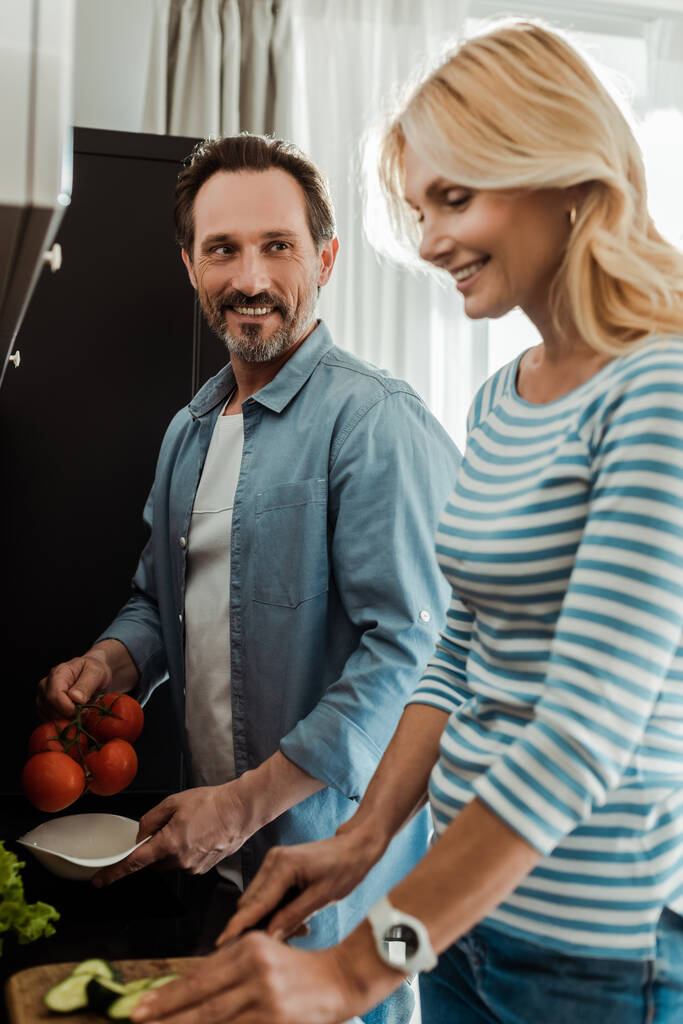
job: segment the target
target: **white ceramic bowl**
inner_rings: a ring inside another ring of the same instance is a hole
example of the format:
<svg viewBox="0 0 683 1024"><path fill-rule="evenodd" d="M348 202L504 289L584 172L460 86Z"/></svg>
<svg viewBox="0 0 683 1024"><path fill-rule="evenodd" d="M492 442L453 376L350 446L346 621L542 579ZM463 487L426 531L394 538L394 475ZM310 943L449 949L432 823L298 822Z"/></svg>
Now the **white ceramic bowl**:
<svg viewBox="0 0 683 1024"><path fill-rule="evenodd" d="M63 878L86 880L91 878L97 870L121 860L141 844L135 842L138 829L138 822L121 816L103 813L84 813L55 818L43 823L16 840L31 852L41 864L54 874Z"/></svg>

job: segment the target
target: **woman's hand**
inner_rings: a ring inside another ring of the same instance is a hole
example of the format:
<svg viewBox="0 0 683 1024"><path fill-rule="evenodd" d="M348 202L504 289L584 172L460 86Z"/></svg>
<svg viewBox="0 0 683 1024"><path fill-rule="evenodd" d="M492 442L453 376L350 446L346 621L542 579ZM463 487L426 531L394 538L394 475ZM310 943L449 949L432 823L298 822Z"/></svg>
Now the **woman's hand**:
<svg viewBox="0 0 683 1024"><path fill-rule="evenodd" d="M131 1013L131 1019L137 1024L144 1021L167 1024L226 1024L237 1021L253 1024L301 1024L305 1021L317 1024L337 1024L366 1009L336 949L311 952L291 948L260 932L252 932L232 945L202 959L200 964L180 979L147 994Z"/></svg>
<svg viewBox="0 0 683 1024"><path fill-rule="evenodd" d="M385 846L378 838L359 829L346 831L348 823L332 838L312 843L288 847L275 847L268 852L259 871L238 902L238 909L217 941L218 947L230 941L255 924L275 908L289 889L296 886L302 893L273 916L266 931L279 938L286 938L305 930L304 923L316 911L345 897L359 884L384 851Z"/></svg>
<svg viewBox="0 0 683 1024"><path fill-rule="evenodd" d="M362 880L383 854L394 836L426 801L429 774L438 757L440 738L448 717L447 712L427 705L410 705L405 709L396 731L369 785L356 813L339 827L334 837L314 843L271 849L254 879L239 901L237 911L218 940L219 945L235 938L275 909L289 888L298 887L302 894L272 916L267 932L286 938L297 933L314 912L348 895Z"/></svg>

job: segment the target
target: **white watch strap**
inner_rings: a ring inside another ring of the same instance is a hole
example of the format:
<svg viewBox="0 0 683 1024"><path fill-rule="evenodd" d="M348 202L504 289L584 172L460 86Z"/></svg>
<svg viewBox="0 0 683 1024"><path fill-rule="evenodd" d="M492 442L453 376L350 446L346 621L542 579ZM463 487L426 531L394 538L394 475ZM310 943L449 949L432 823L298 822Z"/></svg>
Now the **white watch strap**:
<svg viewBox="0 0 683 1024"><path fill-rule="evenodd" d="M432 947L428 932L422 921L415 917L393 907L385 895L371 909L368 916L378 954L383 961L392 967L413 974L422 971L430 971L436 966L438 959ZM405 963L399 967L390 957L386 945L386 936L390 929L399 927L409 929L413 932L417 945L416 951L411 954L406 953Z"/></svg>

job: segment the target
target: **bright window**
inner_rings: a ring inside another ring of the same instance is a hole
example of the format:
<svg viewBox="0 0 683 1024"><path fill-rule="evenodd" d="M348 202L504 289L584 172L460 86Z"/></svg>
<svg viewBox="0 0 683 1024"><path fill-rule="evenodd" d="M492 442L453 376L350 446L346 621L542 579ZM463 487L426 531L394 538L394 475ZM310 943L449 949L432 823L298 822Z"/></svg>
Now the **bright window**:
<svg viewBox="0 0 683 1024"><path fill-rule="evenodd" d="M680 109L648 110L648 53L645 39L639 35L621 35L590 31L577 31L573 25L572 38L598 64L602 77L617 95L626 99L636 116L636 133L643 150L648 185L649 207L658 230L676 245L683 246L683 190L681 186L683 167L683 96ZM528 347L538 343L539 337L535 329L518 309L500 319L487 321L479 326L479 339L488 355L474 366L473 391L489 375ZM483 28L486 23L473 19L467 19L467 35Z"/></svg>

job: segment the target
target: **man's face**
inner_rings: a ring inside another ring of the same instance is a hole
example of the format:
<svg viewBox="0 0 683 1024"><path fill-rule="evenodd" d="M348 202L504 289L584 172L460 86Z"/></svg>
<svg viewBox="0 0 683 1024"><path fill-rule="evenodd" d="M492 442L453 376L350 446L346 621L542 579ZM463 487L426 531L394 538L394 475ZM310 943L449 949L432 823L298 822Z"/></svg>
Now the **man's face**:
<svg viewBox="0 0 683 1024"><path fill-rule="evenodd" d="M248 362L265 362L276 358L310 333L314 325L318 288L328 280L336 251L336 241L324 243L320 253L313 242L307 222L304 193L296 180L282 169L271 168L266 171L218 172L204 183L197 194L194 205L195 239L191 261L184 250L183 258L211 329L225 342L230 354Z"/></svg>

